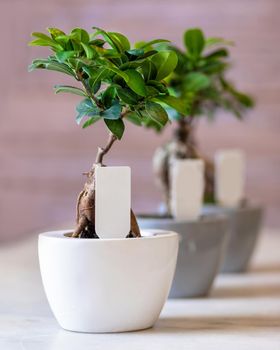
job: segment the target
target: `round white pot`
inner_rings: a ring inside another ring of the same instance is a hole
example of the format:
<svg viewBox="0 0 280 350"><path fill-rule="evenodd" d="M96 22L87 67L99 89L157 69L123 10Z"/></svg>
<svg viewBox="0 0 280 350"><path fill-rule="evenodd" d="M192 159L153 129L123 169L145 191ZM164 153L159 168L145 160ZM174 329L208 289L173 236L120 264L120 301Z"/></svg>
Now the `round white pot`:
<svg viewBox="0 0 280 350"><path fill-rule="evenodd" d="M82 332L123 332L143 329L152 327L158 318L169 292L175 269L178 250L178 234L168 231L142 231L142 238L128 239L75 239L64 236L72 231L56 231L39 234L39 257L41 273L44 287L50 306L60 326L67 330Z"/></svg>
<svg viewBox="0 0 280 350"><path fill-rule="evenodd" d="M169 296L171 298L199 297L206 296L209 292L221 265L226 245L228 224L227 217L220 215L210 215L197 220L181 221L173 219L156 216L138 216L137 219L141 229L151 229L156 228L175 231L179 233L180 240L178 258L175 275Z"/></svg>
<svg viewBox="0 0 280 350"><path fill-rule="evenodd" d="M226 249L225 258L221 267L221 272L226 273L232 273L245 272L247 269L255 248L261 227L263 212L263 208L258 205L247 204L244 207L228 208L212 205L206 205L203 209L203 213L221 213L229 218L229 237Z"/></svg>

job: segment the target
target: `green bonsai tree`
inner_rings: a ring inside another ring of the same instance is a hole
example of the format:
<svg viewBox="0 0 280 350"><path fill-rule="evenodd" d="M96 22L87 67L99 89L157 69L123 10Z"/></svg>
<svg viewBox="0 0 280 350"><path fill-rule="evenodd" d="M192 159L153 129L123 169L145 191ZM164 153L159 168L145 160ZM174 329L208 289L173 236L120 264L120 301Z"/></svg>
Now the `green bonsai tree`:
<svg viewBox="0 0 280 350"><path fill-rule="evenodd" d="M102 166L104 157L110 150L115 142L123 137L126 121L130 121L140 126L154 123L160 129L168 122L168 114L159 102L163 101L183 112L181 100L170 96L164 80L175 69L178 60L175 51L169 49L159 51L153 47L168 40L154 40L148 43L139 44L136 48L132 48L128 38L120 33L110 32L94 27L92 34L80 28L75 28L68 35L58 28L48 28L49 35L42 33L33 33L34 40L28 45L35 46L48 46L53 53L47 58L35 59L29 67L29 71L36 69L43 69L60 72L71 77L76 84L72 86L60 85L55 86L55 93L65 92L81 96L82 100L77 106L76 122L86 128L100 121L104 122L109 134L108 141L104 147L98 147L96 159L90 170L86 174L87 180L77 200L77 224L72 236L79 237L97 238L95 230L95 166ZM134 215L131 210L131 229L129 237L137 237L141 235Z"/></svg>
<svg viewBox="0 0 280 350"><path fill-rule="evenodd" d="M237 118L241 119L245 111L253 106L253 101L251 97L237 90L233 83L227 79L226 74L230 67L228 46L233 44L220 38L205 38L204 33L198 28L187 30L184 34L184 43L185 49L182 50L177 47L168 45L168 48L176 52L178 59L178 63L173 73L168 77L167 82L170 93L180 99L182 106L184 106L184 113L169 108L169 118L177 123L172 141L157 150L154 160L154 167L158 183L163 191L167 209L169 213L169 166L171 158L202 158L198 151L194 136L194 124L198 117L206 117L213 118L219 110L224 110L230 112ZM206 167L205 176L205 201L212 202L214 199L214 169L211 161L204 159ZM153 125L157 130L157 125Z"/></svg>

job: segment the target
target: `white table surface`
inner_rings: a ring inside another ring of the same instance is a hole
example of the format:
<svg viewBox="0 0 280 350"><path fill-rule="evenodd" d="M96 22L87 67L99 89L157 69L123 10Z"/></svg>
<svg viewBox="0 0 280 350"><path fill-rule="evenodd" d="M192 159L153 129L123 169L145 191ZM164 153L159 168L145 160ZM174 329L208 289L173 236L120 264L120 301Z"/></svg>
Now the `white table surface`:
<svg viewBox="0 0 280 350"><path fill-rule="evenodd" d="M253 349L280 350L280 232L271 232L265 231L261 236L258 247L249 272L245 274L229 275L222 275L218 277L210 297L202 299L176 300L169 300L163 310L160 318L154 328L145 331L117 334L82 334L65 331L58 326L48 306L41 283L37 257L37 243L34 238L8 247L0 247L0 350L95 350L102 349L115 350L176 349L180 350L189 349L194 350L198 349L209 350L213 349L234 350Z"/></svg>

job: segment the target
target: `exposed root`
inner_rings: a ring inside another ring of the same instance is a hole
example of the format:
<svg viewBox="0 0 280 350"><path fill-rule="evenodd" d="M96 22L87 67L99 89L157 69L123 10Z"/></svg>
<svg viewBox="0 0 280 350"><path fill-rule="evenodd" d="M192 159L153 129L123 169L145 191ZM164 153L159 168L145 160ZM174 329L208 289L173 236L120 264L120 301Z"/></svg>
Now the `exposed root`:
<svg viewBox="0 0 280 350"><path fill-rule="evenodd" d="M87 222L87 223L84 228L80 235L80 238L99 238L95 231L95 228L92 222L88 221Z"/></svg>
<svg viewBox="0 0 280 350"><path fill-rule="evenodd" d="M131 229L129 235L131 234L134 237L141 237L141 235L140 230L134 213L131 209Z"/></svg>
<svg viewBox="0 0 280 350"><path fill-rule="evenodd" d="M73 231L72 237L77 238L78 236L79 238L81 234L85 228L87 223L87 220L85 216L81 216L78 220L78 222L74 232Z"/></svg>
<svg viewBox="0 0 280 350"><path fill-rule="evenodd" d="M77 224L75 230L72 235L72 237L78 238L99 238L95 230L95 171L96 167L101 166L100 164L94 164L90 172L87 173L87 180L84 186L84 188L79 195L77 201ZM140 231L137 222L136 217L131 209L131 227L130 232L126 237L141 237Z"/></svg>
<svg viewBox="0 0 280 350"><path fill-rule="evenodd" d="M76 223L78 223L80 215L79 214L79 207L81 199L84 194L84 190L82 190L79 194L77 199L76 208Z"/></svg>

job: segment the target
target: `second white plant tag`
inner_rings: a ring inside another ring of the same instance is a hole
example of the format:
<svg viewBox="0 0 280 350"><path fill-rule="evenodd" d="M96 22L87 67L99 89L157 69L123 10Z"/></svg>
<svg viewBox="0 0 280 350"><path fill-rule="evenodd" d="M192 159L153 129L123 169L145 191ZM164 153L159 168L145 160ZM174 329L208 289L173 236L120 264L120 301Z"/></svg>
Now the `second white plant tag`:
<svg viewBox="0 0 280 350"><path fill-rule="evenodd" d="M131 168L123 166L125 167L100 167L96 168L96 173L95 212L95 227L97 235L101 238L125 238L130 230L131 190Z"/></svg>
<svg viewBox="0 0 280 350"><path fill-rule="evenodd" d="M219 150L215 155L215 197L219 204L223 206L230 207L238 206L243 198L244 194L245 174L245 157L242 151L238 150Z"/></svg>
<svg viewBox="0 0 280 350"><path fill-rule="evenodd" d="M188 220L197 219L201 212L204 189L204 164L203 160L197 159L188 159L184 160L176 160L171 165L171 185L170 189L171 205L171 210L174 217L179 220Z"/></svg>

